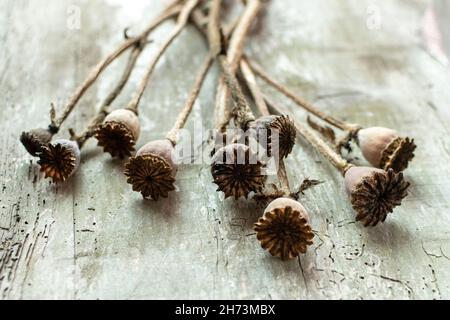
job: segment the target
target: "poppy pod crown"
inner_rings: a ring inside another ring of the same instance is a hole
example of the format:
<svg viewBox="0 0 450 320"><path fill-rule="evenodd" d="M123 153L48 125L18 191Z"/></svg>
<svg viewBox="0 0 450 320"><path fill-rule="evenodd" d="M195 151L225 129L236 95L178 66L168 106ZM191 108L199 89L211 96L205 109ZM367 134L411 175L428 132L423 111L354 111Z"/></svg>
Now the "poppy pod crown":
<svg viewBox="0 0 450 320"><path fill-rule="evenodd" d="M416 146L413 139L400 137L397 131L382 127L370 127L358 131L358 143L363 155L369 163L378 168L386 170L390 168L394 169L394 171L399 172L407 168L409 161L413 159Z"/></svg>
<svg viewBox="0 0 450 320"><path fill-rule="evenodd" d="M76 172L80 163L80 150L77 143L74 141L63 139L57 139L46 146L42 146L42 150L39 154L39 158L38 163L41 167L40 171L44 172L46 178L51 178L55 182L64 182Z"/></svg>
<svg viewBox="0 0 450 320"><path fill-rule="evenodd" d="M105 152L110 153L113 157L117 156L121 158L131 155L131 152L135 150L134 147L140 133L140 125L138 117L134 112L127 109L119 109L112 112L106 117L104 121L97 129L95 135L98 141L98 145L103 147Z"/></svg>
<svg viewBox="0 0 450 320"><path fill-rule="evenodd" d="M267 177L262 172L263 164L257 158L256 154L247 146L243 144L230 144L217 150L213 157L212 162L211 171L214 181L218 186L218 191L224 192L226 198L233 197L236 199L243 197L247 198L250 192L258 192L262 191Z"/></svg>
<svg viewBox="0 0 450 320"><path fill-rule="evenodd" d="M356 220L361 222L366 226L375 226L380 222L384 222L388 214L392 212L395 207L400 205L403 198L407 196L407 190L409 186L409 182L405 181L402 173L395 173L393 169L389 169L385 171L381 169L366 167L350 167L345 174L345 184L346 190L350 197L351 203L357 213Z"/></svg>
<svg viewBox="0 0 450 320"><path fill-rule="evenodd" d="M132 185L133 191L141 192L143 198L150 198L157 200L161 197L167 197L169 192L175 190L174 182L177 169L175 151L171 142L166 139L149 142L139 149L135 156L130 158L130 160L126 163L124 172L127 177L127 182Z"/></svg>
<svg viewBox="0 0 450 320"><path fill-rule="evenodd" d="M261 246L271 254L285 260L294 258L307 251L307 246L311 245L314 235L311 228L309 215L304 207L298 202L289 198L278 198L270 203L265 210L263 215L255 225L254 229L257 233L257 239L261 242Z"/></svg>
<svg viewBox="0 0 450 320"><path fill-rule="evenodd" d="M38 129L34 129L27 132L22 132L20 139L21 142L28 152L33 156L38 156L38 153L42 151L42 147L48 145L52 138L53 134L47 129L40 128Z"/></svg>
<svg viewBox="0 0 450 320"><path fill-rule="evenodd" d="M271 156L277 156L281 159L287 157L291 152L295 143L297 131L293 122L288 117L283 115L281 116L270 115L261 117L254 121L251 127L251 129L255 130L255 134L258 136L264 133L267 135L266 139L268 155ZM278 141L272 141L272 134L276 132L278 136Z"/></svg>

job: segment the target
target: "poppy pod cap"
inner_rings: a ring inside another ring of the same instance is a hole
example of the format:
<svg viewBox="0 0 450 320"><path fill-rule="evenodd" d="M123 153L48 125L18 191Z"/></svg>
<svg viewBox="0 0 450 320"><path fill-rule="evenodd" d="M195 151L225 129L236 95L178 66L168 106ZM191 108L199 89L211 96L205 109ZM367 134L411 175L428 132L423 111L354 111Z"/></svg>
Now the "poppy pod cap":
<svg viewBox="0 0 450 320"><path fill-rule="evenodd" d="M53 135L48 129L38 128L40 129L34 129L27 132L22 132L20 139L21 142L29 154L33 156L38 156L38 153L42 151L42 147L50 143Z"/></svg>
<svg viewBox="0 0 450 320"><path fill-rule="evenodd" d="M380 222L384 222L388 214L392 212L395 207L400 205L403 198L407 196L407 190L409 186L409 182L405 181L402 173L396 173L392 168L385 171L377 168L365 167L350 167L345 174L345 186L351 202L352 206L357 213L356 220L361 222L366 226L375 226Z"/></svg>
<svg viewBox="0 0 450 320"><path fill-rule="evenodd" d="M140 133L140 125L138 116L132 111L125 109L119 109L112 112L105 118L103 123L97 128L95 135L98 141L98 145L103 147L105 152L110 153L113 157L117 156L121 158L131 155L131 152L135 150L134 147Z"/></svg>
<svg viewBox="0 0 450 320"><path fill-rule="evenodd" d="M39 154L39 158L38 163L41 167L40 171L44 172L46 178L51 178L55 182L64 182L76 172L80 164L80 151L77 142L65 139L57 139L46 146L42 146L42 150Z"/></svg>
<svg viewBox="0 0 450 320"><path fill-rule="evenodd" d="M267 176L262 173L263 164L257 158L256 154L246 145L234 143L221 148L217 150L212 159L211 172L215 183L218 187L217 191L223 191L226 197L233 197L237 200L241 197L247 198L251 192L259 192L263 189Z"/></svg>
<svg viewBox="0 0 450 320"><path fill-rule="evenodd" d="M174 182L177 169L175 151L171 142L166 139L149 142L139 149L135 156L130 158L126 164L124 172L127 177L127 182L132 185L133 191L141 192L143 198L150 198L157 200L161 197L167 197L169 192L175 190Z"/></svg>
<svg viewBox="0 0 450 320"><path fill-rule="evenodd" d="M282 116L270 115L261 117L254 121L251 126L251 129L255 130L256 137L261 143L261 137L267 144L267 151L269 156L279 156L280 159L287 157L292 151L293 147L295 144L297 131L293 122L288 116L280 115ZM275 141L273 139L277 137Z"/></svg>
<svg viewBox="0 0 450 320"><path fill-rule="evenodd" d="M174 147L171 141L167 139L160 139L162 140L157 140L150 142L146 144L137 151L136 156L143 156L151 154L156 155L162 158L172 168L174 176L176 174L177 170L175 151Z"/></svg>
<svg viewBox="0 0 450 320"><path fill-rule="evenodd" d="M416 146L413 139L400 137L397 131L382 127L370 127L358 131L358 143L363 155L369 163L378 168L386 170L390 168L394 169L394 171L399 172L407 168L409 161L413 159Z"/></svg>
<svg viewBox="0 0 450 320"><path fill-rule="evenodd" d="M263 215L255 225L254 228L257 234L257 239L261 242L261 246L271 254L284 260L295 258L302 253L306 253L307 247L312 244L314 235L309 222L310 218L305 208L297 201L287 198L278 198L270 203L265 210Z"/></svg>

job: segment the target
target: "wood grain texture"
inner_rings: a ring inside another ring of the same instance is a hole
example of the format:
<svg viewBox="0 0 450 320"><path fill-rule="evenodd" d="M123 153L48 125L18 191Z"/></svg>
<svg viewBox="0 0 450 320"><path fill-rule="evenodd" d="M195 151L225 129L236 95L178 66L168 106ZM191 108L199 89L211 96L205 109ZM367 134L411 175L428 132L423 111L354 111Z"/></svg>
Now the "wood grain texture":
<svg viewBox="0 0 450 320"><path fill-rule="evenodd" d="M259 247L251 227L263 211L264 205L248 201L225 200L215 191L208 165L182 165L177 176L177 191L157 203L145 201L126 184L121 162L113 161L89 140L84 151L81 170L65 185L56 187L43 179L34 160L26 152L17 140L21 131L46 124L51 100L59 106L82 80L91 66L121 41L121 29L140 30L163 6L165 1L148 1L144 4L124 5L115 0L95 1L50 0L44 5L38 0L5 0L0 2L0 210L0 295L2 299L36 298L83 299L205 298L290 299L431 299L450 298L450 142L449 135L450 111L449 70L425 50L421 36L422 16L432 1L420 0L371 1L367 0L270 1L249 40L247 51L281 81L336 116L365 125L387 125L415 138L419 147L414 161L405 174L412 184L410 195L384 224L368 230L353 220L355 216L344 194L341 177L315 152L300 140L286 164L291 183L294 187L307 177L327 181L307 192L301 201L311 213L316 242L305 255L295 261L283 262L271 257ZM162 137L171 126L188 93L207 50L201 36L191 26L177 40L157 68L142 102L142 135L139 143ZM90 89L60 135L67 137L68 127L81 130L122 69L126 59L122 59L101 77L101 82ZM191 130L212 129L216 68L208 77L187 127ZM137 71L113 107L125 106L157 45L151 45L139 61ZM66 26L73 6L80 8L82 28L73 30ZM274 94L275 100L286 105L302 119L305 114L281 95ZM151 38L158 44L173 24L168 23ZM373 24L373 10L380 12L378 25Z"/></svg>

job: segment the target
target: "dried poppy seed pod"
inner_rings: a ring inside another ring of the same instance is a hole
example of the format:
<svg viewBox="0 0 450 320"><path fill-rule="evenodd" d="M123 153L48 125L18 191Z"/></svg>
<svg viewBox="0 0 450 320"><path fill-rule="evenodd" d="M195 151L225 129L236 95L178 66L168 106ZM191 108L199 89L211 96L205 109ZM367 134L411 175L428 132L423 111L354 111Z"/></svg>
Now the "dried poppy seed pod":
<svg viewBox="0 0 450 320"><path fill-rule="evenodd" d="M65 139L58 139L45 146L43 146L39 156L38 164L41 166L40 170L45 173L45 177L51 178L55 182L64 182L76 172L80 163L80 151L77 142Z"/></svg>
<svg viewBox="0 0 450 320"><path fill-rule="evenodd" d="M282 116L270 115L268 116L264 116L259 118L252 123L251 127L255 132L257 138L259 142L262 138L266 138L267 152L269 156L277 156L281 159L285 158L291 153L296 140L296 136L297 132L294 124L288 116L280 115ZM278 137L276 144L272 139L275 133Z"/></svg>
<svg viewBox="0 0 450 320"><path fill-rule="evenodd" d="M233 196L236 200L241 197L247 198L250 192L261 192L264 186L267 176L262 174L261 170L263 166L249 147L242 144L230 144L217 150L212 159L211 171L214 181L218 186L217 191L223 191L226 198Z"/></svg>
<svg viewBox="0 0 450 320"><path fill-rule="evenodd" d="M380 127L370 127L358 131L357 140L363 155L369 163L378 168L386 170L390 168L397 172L400 172L407 168L409 160L413 159L416 146L413 139L400 137L396 130Z"/></svg>
<svg viewBox="0 0 450 320"><path fill-rule="evenodd" d="M42 151L42 147L49 144L53 136L52 132L48 129L38 128L40 129L34 129L27 132L22 132L20 138L21 142L29 153L33 156L37 156Z"/></svg>
<svg viewBox="0 0 450 320"><path fill-rule="evenodd" d="M306 209L297 201L287 198L278 198L270 203L265 210L263 215L255 225L254 229L256 232L257 238L261 243L262 248L269 251L271 255L278 257L284 260L296 258L301 253L307 252L307 246L313 244L312 240L314 236L311 227L309 223L310 219Z"/></svg>
<svg viewBox="0 0 450 320"><path fill-rule="evenodd" d="M395 173L393 169L384 170L370 167L350 167L345 174L345 184L346 190L350 197L351 202L354 209L357 213L356 220L361 222L366 226L375 226L380 222L384 222L388 213L392 212L394 207L399 206L403 198L407 196L407 190L410 183L405 181L402 173Z"/></svg>
<svg viewBox="0 0 450 320"><path fill-rule="evenodd" d="M105 152L109 152L113 158L117 156L123 159L126 156L130 156L131 152L135 150L135 145L140 133L140 125L138 117L134 112L127 109L119 109L112 112L107 116L102 124L96 130L95 136L98 141L98 145L103 147Z"/></svg>
<svg viewBox="0 0 450 320"><path fill-rule="evenodd" d="M166 139L149 142L139 149L135 156L130 158L126 164L124 173L128 177L127 182L132 185L133 191L141 192L143 197L158 200L160 196L167 197L169 192L175 190L174 182L177 169L175 162L175 151L171 142Z"/></svg>

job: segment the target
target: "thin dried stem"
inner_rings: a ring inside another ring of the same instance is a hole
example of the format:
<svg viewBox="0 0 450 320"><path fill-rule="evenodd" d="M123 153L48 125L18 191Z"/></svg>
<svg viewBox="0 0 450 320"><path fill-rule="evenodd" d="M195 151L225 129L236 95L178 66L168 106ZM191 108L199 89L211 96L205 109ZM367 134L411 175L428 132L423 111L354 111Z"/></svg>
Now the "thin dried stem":
<svg viewBox="0 0 450 320"><path fill-rule="evenodd" d="M227 86L231 94L233 102L235 103L235 107L233 110L233 114L235 118L237 125L244 130L248 128L249 123L250 123L256 119L244 95L235 75L232 72L229 64L227 59L225 55L219 55L219 61L224 79Z"/></svg>
<svg viewBox="0 0 450 320"><path fill-rule="evenodd" d="M76 141L80 149L81 149L86 141L94 135L96 129L103 121L108 114L111 105L117 97L122 91L128 81L135 66L138 58L141 54L144 48L145 43L138 43L134 47L129 56L127 64L121 77L115 88L110 92L103 102L96 116L92 119L90 123L79 136L72 134L72 139Z"/></svg>
<svg viewBox="0 0 450 320"><path fill-rule="evenodd" d="M281 187L285 195L290 195L291 193L291 191L287 174L284 160L282 159L279 160L279 161L277 173L278 179L281 185Z"/></svg>
<svg viewBox="0 0 450 320"><path fill-rule="evenodd" d="M232 67L233 60L228 58L227 52L230 52L230 48L225 48L224 40L225 38L222 33L219 19L220 15L220 10L221 0L213 0L209 15L208 32L208 38L211 50L212 53L217 57L222 73L224 81L232 96L232 99L235 104L235 108L233 113L235 117L237 125L245 130L249 122L254 121L255 118L236 78L236 68ZM239 24L235 30L235 34L239 29ZM234 37L234 33L231 42L232 43ZM243 17L246 17L245 13ZM246 24L250 24L247 21ZM223 114L227 114L224 111Z"/></svg>
<svg viewBox="0 0 450 320"><path fill-rule="evenodd" d="M250 59L245 59L245 60L254 72L263 80L296 103L298 105L326 122L342 130L347 131L353 131L360 127L354 124L350 124L335 118L323 112L316 107L312 104L301 97L298 96L289 89L280 83L275 80L259 65L253 61L248 60Z"/></svg>
<svg viewBox="0 0 450 320"><path fill-rule="evenodd" d="M264 96L259 87L256 81L256 78L252 70L246 61L243 59L240 64L240 69L244 78L245 82L253 97L255 104L262 116L266 116L270 115L270 112L265 101Z"/></svg>
<svg viewBox="0 0 450 320"><path fill-rule="evenodd" d="M171 141L174 146L177 142L179 130L184 126L196 100L200 92L202 85L211 66L213 61L213 55L209 54L204 61L195 81L194 87L193 88L173 127L169 132L166 137L167 139Z"/></svg>
<svg viewBox="0 0 450 320"><path fill-rule="evenodd" d="M51 123L52 131L58 132L62 124L66 119L84 94L98 78L103 71L116 59L122 55L126 50L140 42L144 39L146 39L151 32L164 21L170 18L179 12L180 8L177 4L181 1L173 1L141 34L136 37L128 39L115 50L101 61L94 67L81 85L77 88L75 92L69 100L60 116Z"/></svg>
<svg viewBox="0 0 450 320"><path fill-rule="evenodd" d="M191 13L198 4L200 0L189 0L184 5L177 20L177 24L173 30L169 35L165 41L158 50L154 57L152 59L136 92L132 100L128 104L127 108L137 114L138 114L138 109L139 103L142 97L147 86L151 76L158 62L164 53L171 44L177 37L185 27Z"/></svg>
<svg viewBox="0 0 450 320"><path fill-rule="evenodd" d="M303 126L297 121L293 119L295 119L292 114L289 113L289 111L282 107L273 103L266 96L265 100L269 108L276 112L276 113L289 115L294 122L297 130L302 137L308 142L317 150L336 168L343 174L353 165L350 164L338 154L323 140L312 130L305 126Z"/></svg>
<svg viewBox="0 0 450 320"><path fill-rule="evenodd" d="M195 9L191 16L191 20L194 25L207 40L208 36L206 29L208 24L209 17L204 15L199 9ZM214 114L221 120L216 122L215 127L218 131L221 127L221 124L229 122L231 117L231 113L225 113L227 114L221 113L219 117L219 112L218 108L219 104L216 100ZM228 40L230 36L236 28L240 20L238 19L232 23L223 29L227 30L223 33L227 36L225 36L225 40ZM217 87L217 91L220 91L220 82ZM216 95L216 99L219 99L218 95Z"/></svg>
<svg viewBox="0 0 450 320"><path fill-rule="evenodd" d="M230 40L227 51L227 59L230 66L230 72L235 75L242 56L246 38L251 26L261 7L261 0L248 0L244 12L237 25ZM228 124L228 120L230 119L230 111L227 105L227 101L229 93L229 89L224 80L221 80L218 87L216 102L216 113L215 117L216 127L223 132Z"/></svg>

